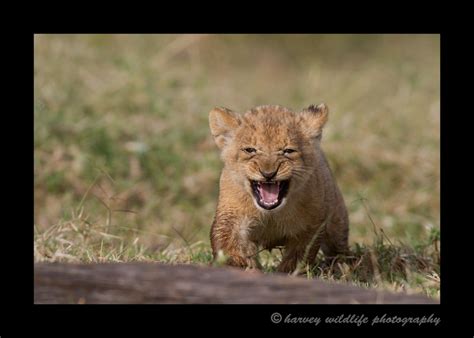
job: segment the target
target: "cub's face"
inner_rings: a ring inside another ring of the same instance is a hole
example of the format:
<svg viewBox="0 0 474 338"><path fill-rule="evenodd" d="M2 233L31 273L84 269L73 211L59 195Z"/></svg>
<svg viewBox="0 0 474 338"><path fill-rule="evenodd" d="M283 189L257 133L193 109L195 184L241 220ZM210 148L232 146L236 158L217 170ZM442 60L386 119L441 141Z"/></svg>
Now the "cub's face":
<svg viewBox="0 0 474 338"><path fill-rule="evenodd" d="M283 208L286 203L297 195L307 183L315 169L315 165L322 129L327 120L328 108L322 104L316 107L312 106L300 112L293 112L281 106L259 106L242 115L237 114L225 108L216 108L211 111L209 116L211 132L217 145L221 150L221 156L225 164L225 168L235 182L251 195L255 204L258 209L267 211Z"/></svg>

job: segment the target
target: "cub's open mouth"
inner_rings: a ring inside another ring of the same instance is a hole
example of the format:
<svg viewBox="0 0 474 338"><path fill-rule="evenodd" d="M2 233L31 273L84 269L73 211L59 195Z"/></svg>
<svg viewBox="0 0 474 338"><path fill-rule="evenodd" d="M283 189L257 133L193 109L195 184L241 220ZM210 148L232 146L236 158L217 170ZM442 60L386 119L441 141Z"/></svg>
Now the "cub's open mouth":
<svg viewBox="0 0 474 338"><path fill-rule="evenodd" d="M251 185L254 197L259 206L267 210L273 209L279 206L286 195L288 191L289 185L289 180L275 181L256 181L250 180Z"/></svg>

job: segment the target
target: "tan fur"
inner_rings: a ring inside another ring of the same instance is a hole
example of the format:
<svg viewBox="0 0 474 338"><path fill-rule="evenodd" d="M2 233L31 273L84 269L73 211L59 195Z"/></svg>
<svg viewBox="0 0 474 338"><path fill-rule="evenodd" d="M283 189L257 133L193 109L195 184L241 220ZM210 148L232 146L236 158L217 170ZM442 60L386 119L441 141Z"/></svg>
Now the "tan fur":
<svg viewBox="0 0 474 338"><path fill-rule="evenodd" d="M305 256L305 251L322 224L326 224L325 228L320 229L320 238L313 243L306 258L309 264L313 263L320 245L326 256L333 256L339 253L346 253L348 249L348 217L344 201L331 172L323 152L320 147L322 129L328 118L328 108L323 104L316 107L312 106L300 112L293 112L284 107L270 105L257 107L241 115L224 108L215 108L209 113L210 130L220 151L224 166L220 179L220 188L217 209L211 231L211 243L214 257L221 251L229 257L228 264L237 266L254 268L259 266L256 257L258 250L284 246L283 259L277 270L287 272L293 271L297 267L297 263ZM250 180L258 181L263 179L261 172L271 172L277 170L276 180L290 179L289 191L282 205L272 210L266 210L259 208L254 200ZM252 155L242 150L248 147L257 148L257 153ZM283 154L282 150L289 147L297 151L290 154Z"/></svg>

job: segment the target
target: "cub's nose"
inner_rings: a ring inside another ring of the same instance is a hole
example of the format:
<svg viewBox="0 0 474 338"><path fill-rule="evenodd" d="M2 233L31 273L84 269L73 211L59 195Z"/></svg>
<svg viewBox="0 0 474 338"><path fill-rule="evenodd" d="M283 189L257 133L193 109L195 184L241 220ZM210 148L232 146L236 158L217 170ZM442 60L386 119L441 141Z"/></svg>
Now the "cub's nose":
<svg viewBox="0 0 474 338"><path fill-rule="evenodd" d="M265 172L260 170L261 175L265 178L265 179L270 180L277 174L277 170L276 170L272 172Z"/></svg>

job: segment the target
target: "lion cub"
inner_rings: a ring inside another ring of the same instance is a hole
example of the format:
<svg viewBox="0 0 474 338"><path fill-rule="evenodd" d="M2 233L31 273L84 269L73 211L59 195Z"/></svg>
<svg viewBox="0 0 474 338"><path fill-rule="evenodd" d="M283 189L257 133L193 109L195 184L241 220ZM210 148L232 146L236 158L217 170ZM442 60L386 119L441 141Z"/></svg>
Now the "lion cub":
<svg viewBox="0 0 474 338"><path fill-rule="evenodd" d="M277 271L290 272L296 269L298 262L305 258L308 264L313 264L320 247L327 257L348 252L348 217L345 203L320 146L322 130L328 118L328 109L324 103L317 106L312 105L300 112L294 112L281 106L267 105L254 108L241 115L224 108L214 108L209 115L210 130L220 151L224 166L221 174L219 196L216 214L211 229L211 242L214 259L221 250L228 258L227 263L234 266L258 268L257 253L262 249L270 250L277 246L284 246L283 257Z"/></svg>

